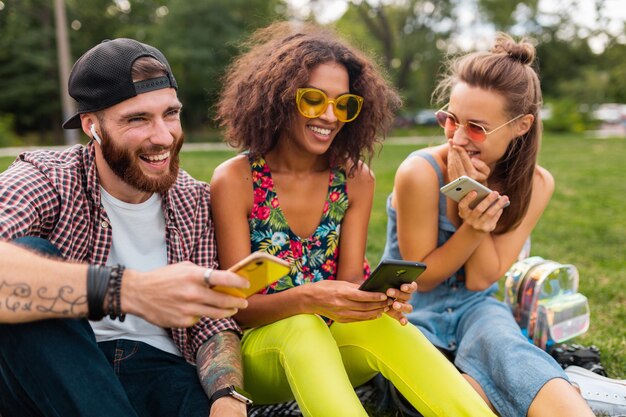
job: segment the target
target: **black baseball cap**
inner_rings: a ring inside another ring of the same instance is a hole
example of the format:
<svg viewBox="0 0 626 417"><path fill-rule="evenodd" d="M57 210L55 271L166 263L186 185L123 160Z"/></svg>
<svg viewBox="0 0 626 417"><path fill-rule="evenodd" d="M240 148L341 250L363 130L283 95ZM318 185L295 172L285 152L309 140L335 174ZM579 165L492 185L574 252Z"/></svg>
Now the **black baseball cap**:
<svg viewBox="0 0 626 417"><path fill-rule="evenodd" d="M76 129L81 127L80 114L102 110L142 93L164 88L177 88L176 82L165 56L158 49L129 38L119 38L112 40L105 40L82 55L75 63L70 74L68 84L69 94L78 102L78 112L63 124L64 129ZM154 58L166 66L167 72L165 76L134 82L132 76L131 69L134 62L139 58L148 56Z"/></svg>

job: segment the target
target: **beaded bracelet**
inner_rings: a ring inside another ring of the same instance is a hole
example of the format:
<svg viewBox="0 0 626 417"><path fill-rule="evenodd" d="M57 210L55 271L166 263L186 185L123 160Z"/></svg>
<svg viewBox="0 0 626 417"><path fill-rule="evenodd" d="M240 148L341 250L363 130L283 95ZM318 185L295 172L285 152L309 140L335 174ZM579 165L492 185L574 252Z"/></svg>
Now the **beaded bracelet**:
<svg viewBox="0 0 626 417"><path fill-rule="evenodd" d="M125 319L125 314L122 314L121 301L121 287L122 279L125 268L124 266L118 264L111 267L109 272L108 293L108 313L111 319L119 318L122 323Z"/></svg>

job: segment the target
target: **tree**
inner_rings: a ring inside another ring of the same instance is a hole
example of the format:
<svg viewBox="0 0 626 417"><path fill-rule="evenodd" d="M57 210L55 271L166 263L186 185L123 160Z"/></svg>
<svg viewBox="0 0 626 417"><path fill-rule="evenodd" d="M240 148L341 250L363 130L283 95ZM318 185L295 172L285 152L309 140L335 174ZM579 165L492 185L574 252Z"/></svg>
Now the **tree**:
<svg viewBox="0 0 626 417"><path fill-rule="evenodd" d="M450 35L456 27L453 4L450 0L444 0L433 2L426 0L416 0L398 1L390 3L364 1L351 1L347 12L337 23L337 27L350 34L352 39L356 39L357 46L379 57L381 65L391 77L397 88L404 93L406 106L412 108L429 106L430 93L433 89L437 72Z"/></svg>
<svg viewBox="0 0 626 417"><path fill-rule="evenodd" d="M477 0L477 5L480 18L481 24L492 24L497 30L510 31L515 26L525 26L527 30L534 25L535 19L538 12L538 0L527 0L523 1L513 0Z"/></svg>
<svg viewBox="0 0 626 417"><path fill-rule="evenodd" d="M43 138L45 131L57 129L56 139L59 143L63 140L60 133L61 109L58 93L58 73L56 65L56 50L54 38L54 19L52 2L33 0L4 0L4 8L0 13L0 114L11 115L17 132L38 131Z"/></svg>
<svg viewBox="0 0 626 417"><path fill-rule="evenodd" d="M114 0L92 0L88 2L81 0L66 0L68 19L72 28L70 41L74 59L78 58L86 51L103 40L124 37L132 38L142 42L149 42L149 32L151 27L157 25L158 21L157 14L160 7L166 7L167 0L118 1Z"/></svg>
<svg viewBox="0 0 626 417"><path fill-rule="evenodd" d="M168 12L154 25L150 27L149 36L168 57L179 85L179 95L184 105L183 115L187 131L209 126L212 115L211 109L221 88L221 78L226 67L238 52L237 44L257 28L265 26L274 20L283 18L284 8L280 0L217 0L209 1L169 0L167 4Z"/></svg>
<svg viewBox="0 0 626 417"><path fill-rule="evenodd" d="M604 54L605 66L608 75L606 101L620 103L626 103L626 60L623 58L626 57L626 45L622 43L618 43L614 39L607 47Z"/></svg>
<svg viewBox="0 0 626 417"><path fill-rule="evenodd" d="M198 0L143 0L139 1L93 0L89 2L78 0L66 0L67 15L70 28L70 43L73 62L101 40L128 37L155 45L167 55L179 85L179 94L185 106L183 114L185 124L190 130L208 125L209 108L215 100L220 87L220 78L225 66L237 52L236 42L244 38L253 30L283 16L286 9L282 0L214 0L209 2ZM60 103L52 2L39 0L4 0L5 9L0 11L0 113L10 114L19 132L38 130L43 133L53 129L57 143L62 143L60 125L62 121Z"/></svg>
<svg viewBox="0 0 626 417"><path fill-rule="evenodd" d="M502 31L536 40L539 70L545 97L552 100L571 98L580 103L594 104L601 101L626 102L626 65L623 33L608 33L608 17L603 7L605 0L591 0L599 17L597 31L580 27L573 18L579 0L558 1L557 9L549 14L538 9L541 0L344 0L348 5L347 11L334 25L359 48L373 55L404 97L406 108L411 110L430 106L430 98L443 62L447 57L461 51L461 42L472 44L462 30L468 23L463 18L469 9L474 15L470 26ZM295 9L283 0L65 0L70 31L71 52L73 61L99 41L109 38L129 37L155 45L167 55L180 86L179 93L184 105L183 118L188 132L210 125L212 106L221 87L220 80L227 65L239 51L236 45L254 30L274 20L287 18ZM52 136L61 144L60 126L62 119L54 36L52 0L0 0L0 120L9 120L19 134L38 132L41 138ZM340 0L310 0L312 14ZM599 51L590 47L591 40L599 38L606 40L606 49Z"/></svg>

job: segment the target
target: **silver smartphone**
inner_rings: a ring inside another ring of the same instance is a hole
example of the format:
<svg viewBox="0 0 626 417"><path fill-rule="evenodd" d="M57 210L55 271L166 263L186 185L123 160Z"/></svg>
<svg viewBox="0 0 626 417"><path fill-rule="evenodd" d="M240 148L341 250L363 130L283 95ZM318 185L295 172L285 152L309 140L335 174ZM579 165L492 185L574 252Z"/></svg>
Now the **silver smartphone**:
<svg viewBox="0 0 626 417"><path fill-rule="evenodd" d="M465 176L461 176L440 188L440 191L445 195L453 200L458 202L472 190L476 191L478 194L477 196L470 205L472 209L483 200L486 196L490 194L492 190L469 177ZM509 205L508 201L505 207Z"/></svg>

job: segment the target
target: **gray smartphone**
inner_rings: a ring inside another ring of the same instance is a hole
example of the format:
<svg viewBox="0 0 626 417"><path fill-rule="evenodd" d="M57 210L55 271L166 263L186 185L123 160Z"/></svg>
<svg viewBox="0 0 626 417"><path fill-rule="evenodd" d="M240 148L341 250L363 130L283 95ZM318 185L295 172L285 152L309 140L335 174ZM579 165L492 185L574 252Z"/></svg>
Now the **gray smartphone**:
<svg viewBox="0 0 626 417"><path fill-rule="evenodd" d="M490 194L492 190L469 177L465 176L461 176L440 188L441 192L448 197L457 202L467 195L470 191L474 190L478 193L477 197L470 204L470 208L474 208L478 204L488 195ZM509 205L508 201L505 207Z"/></svg>
<svg viewBox="0 0 626 417"><path fill-rule="evenodd" d="M426 265L420 262L397 260L382 260L367 280L363 282L359 289L372 292L380 292L385 293L388 288L395 288L399 289L403 283L409 283L415 281L419 276L426 269Z"/></svg>

